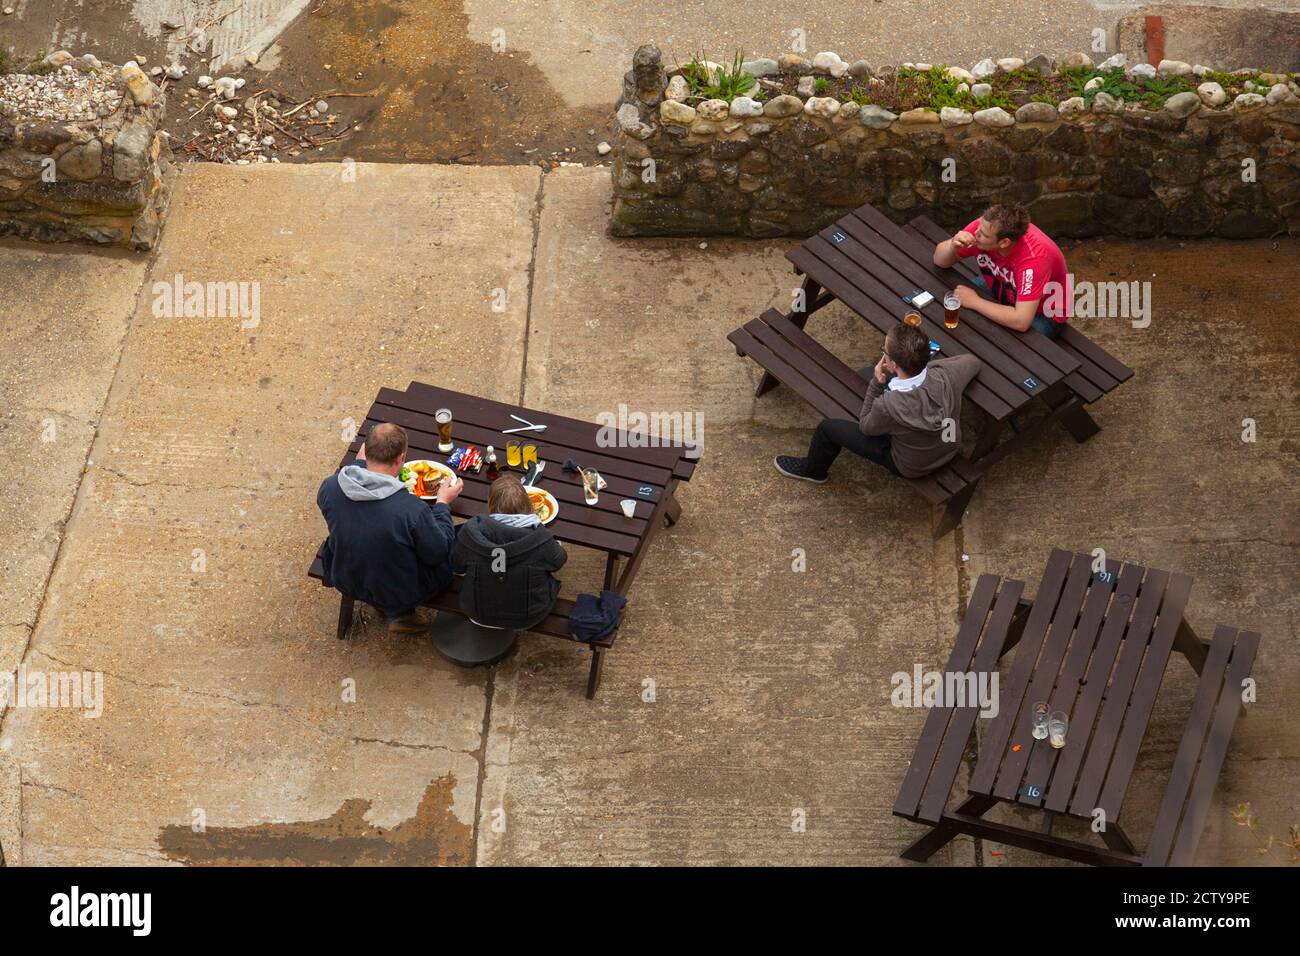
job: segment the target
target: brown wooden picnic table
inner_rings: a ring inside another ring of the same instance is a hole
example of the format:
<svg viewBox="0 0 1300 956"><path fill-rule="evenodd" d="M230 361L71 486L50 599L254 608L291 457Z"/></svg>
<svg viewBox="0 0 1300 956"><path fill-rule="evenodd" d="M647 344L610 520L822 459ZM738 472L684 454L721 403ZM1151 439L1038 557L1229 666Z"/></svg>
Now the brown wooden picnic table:
<svg viewBox="0 0 1300 956"><path fill-rule="evenodd" d="M650 436L637 436L588 422L473 396L414 381L405 390L381 389L338 468L353 462L366 435L377 423L401 424L408 434L408 460L427 459L445 463L450 455L439 452L435 412L444 406L453 413L452 436L455 446L496 447L502 470L506 470L506 445L510 440L536 445L539 460L547 464L537 483L556 498L560 510L548 527L559 541L589 548L606 554L604 587L626 597L659 527L676 523L682 510L674 494L680 482L691 479L700 450L698 446L666 443ZM465 487L451 506L453 517L465 519L486 512L489 482L485 466L479 473L459 472ZM580 477L561 468L569 457L583 467L596 469L607 484L594 506L586 505ZM567 619L573 600L560 598L551 617L533 630L568 639ZM612 645L613 637L591 645L594 655L587 697L595 695L604 651ZM457 613L456 583L430 605L442 611ZM504 435L503 429L522 427L512 414L546 429ZM352 616L346 597L340 619L340 637L344 636ZM624 516L619 502L625 498L637 501L632 518ZM319 555L309 574L321 578Z"/></svg>
<svg viewBox="0 0 1300 956"><path fill-rule="evenodd" d="M954 811L945 809L979 714L979 704L946 700L928 712L893 813L934 828L902 852L905 859L924 860L960 832L1077 861L1103 865L1184 865L1191 862L1241 704L1241 692L1258 648L1259 634L1220 626L1210 642L1199 640L1184 618L1193 579L1188 576L1109 560L1097 571L1093 555L1052 550L1034 601L1022 599L1023 582L982 574L974 589L944 674L992 674L1002 656L1016 648L1015 658L997 696L997 712L981 735L965 798ZM1168 661L1173 650L1184 655L1200 678L1146 852L1140 855L1118 821ZM1059 750L1032 735L1033 707L1038 701L1069 715L1065 746ZM1000 801L1043 810L1043 826L1036 830L982 819ZM1098 823L1104 848L1060 837L1050 831L1058 813Z"/></svg>
<svg viewBox="0 0 1300 956"><path fill-rule="evenodd" d="M924 216L901 228L871 206L865 204L786 253L802 280L801 300L786 316L772 309L728 335L740 354L750 356L764 368L756 396L784 383L828 417L857 419L867 382L804 331L810 316L837 299L884 334L913 309L902 297L918 290L929 291L935 300L917 311L922 315L921 329L939 349L938 357L972 354L981 359L981 369L963 395L986 419L972 451L927 479L912 479L913 485L933 502L948 506L935 534L943 534L955 527L986 468L1058 420L1081 443L1100 430L1085 408L1134 373L1068 324L1054 341L1033 330L1022 333L1008 329L971 310L961 310L957 329L944 327L942 300L944 292L978 275L968 261L948 270L933 265L933 247L948 234ZM1017 415L1039 400L1048 412L1029 425L1018 420Z"/></svg>

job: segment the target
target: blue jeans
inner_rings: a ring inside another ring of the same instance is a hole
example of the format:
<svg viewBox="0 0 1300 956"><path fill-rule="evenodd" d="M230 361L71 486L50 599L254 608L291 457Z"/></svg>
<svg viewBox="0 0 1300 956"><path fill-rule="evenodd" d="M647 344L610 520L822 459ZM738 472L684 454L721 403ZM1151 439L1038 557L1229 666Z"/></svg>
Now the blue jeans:
<svg viewBox="0 0 1300 956"><path fill-rule="evenodd" d="M1050 339L1055 339L1059 333L1063 323L1059 323L1047 316L1039 314L1032 319L1031 328L1039 332Z"/></svg>
<svg viewBox="0 0 1300 956"><path fill-rule="evenodd" d="M1055 339L1060 331L1061 324L1047 316L1040 314L1034 316L1030 327L1050 339ZM982 274L970 280L972 284L986 293L990 291L986 280Z"/></svg>

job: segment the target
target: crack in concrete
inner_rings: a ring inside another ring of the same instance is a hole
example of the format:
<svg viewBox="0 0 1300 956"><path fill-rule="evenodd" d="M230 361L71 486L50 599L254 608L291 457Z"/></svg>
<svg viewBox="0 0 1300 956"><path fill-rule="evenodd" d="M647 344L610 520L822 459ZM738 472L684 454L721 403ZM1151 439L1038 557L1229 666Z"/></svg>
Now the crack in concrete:
<svg viewBox="0 0 1300 956"><path fill-rule="evenodd" d="M357 743L374 743L397 748L422 750L461 755L472 755L474 751L464 751L439 745L410 743L404 741L388 740L380 738L353 737L346 738Z"/></svg>

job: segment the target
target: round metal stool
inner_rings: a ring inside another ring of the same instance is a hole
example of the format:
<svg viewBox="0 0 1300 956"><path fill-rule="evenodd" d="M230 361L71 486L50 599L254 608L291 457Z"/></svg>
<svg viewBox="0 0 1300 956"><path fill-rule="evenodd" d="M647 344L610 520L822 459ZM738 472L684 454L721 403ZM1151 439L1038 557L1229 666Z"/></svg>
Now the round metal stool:
<svg viewBox="0 0 1300 956"><path fill-rule="evenodd" d="M490 666L500 662L514 650L517 644L518 632L514 630L486 628L476 624L462 616L438 612L431 626L431 636L434 647L443 658L452 663L464 667Z"/></svg>

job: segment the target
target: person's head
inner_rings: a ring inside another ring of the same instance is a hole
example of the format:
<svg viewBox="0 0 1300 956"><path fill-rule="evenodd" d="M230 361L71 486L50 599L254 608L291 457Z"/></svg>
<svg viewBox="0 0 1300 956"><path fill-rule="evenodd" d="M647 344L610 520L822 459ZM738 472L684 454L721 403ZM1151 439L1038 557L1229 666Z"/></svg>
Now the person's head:
<svg viewBox="0 0 1300 956"><path fill-rule="evenodd" d="M496 479L489 488L488 507L489 514L532 514L534 509L527 493L517 475L506 474Z"/></svg>
<svg viewBox="0 0 1300 956"><path fill-rule="evenodd" d="M983 251L1004 254L1014 246L1025 234L1030 224L1029 214L1025 206L1019 203L1005 203L991 206L982 214L976 234L976 246Z"/></svg>
<svg viewBox="0 0 1300 956"><path fill-rule="evenodd" d="M926 368L930 355L928 339L920 329L901 322L889 330L886 336L884 349L887 368L904 378L912 378Z"/></svg>
<svg viewBox="0 0 1300 956"><path fill-rule="evenodd" d="M396 473L404 465L408 446L406 431L399 425L388 423L381 423L370 430L365 440L366 465L374 470Z"/></svg>

